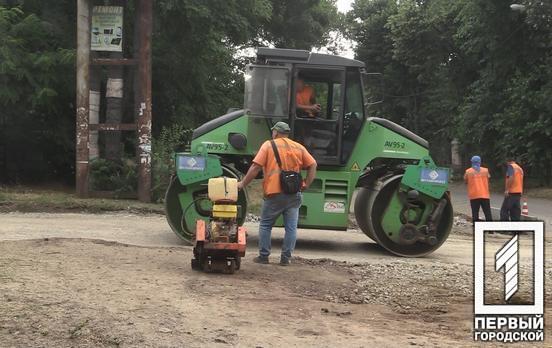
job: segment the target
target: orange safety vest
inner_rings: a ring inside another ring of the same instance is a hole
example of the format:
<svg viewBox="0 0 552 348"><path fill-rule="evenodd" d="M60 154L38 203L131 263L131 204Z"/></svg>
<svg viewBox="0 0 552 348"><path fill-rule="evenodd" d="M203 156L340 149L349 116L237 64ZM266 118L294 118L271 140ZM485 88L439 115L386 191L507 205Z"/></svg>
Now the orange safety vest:
<svg viewBox="0 0 552 348"><path fill-rule="evenodd" d="M510 162L509 165L511 165L514 171L513 177L513 181L510 187L506 187L506 190L510 193L517 193L521 194L523 191L523 180L524 174L523 170L518 164L514 162Z"/></svg>
<svg viewBox="0 0 552 348"><path fill-rule="evenodd" d="M266 141L261 147L253 160L253 162L262 167L264 175L263 188L265 196L268 196L282 192L280 181L280 169L278 164L270 141ZM278 138L273 141L275 141L282 164L282 169L287 170L299 171L305 169L316 163L315 159L308 152L302 145L288 138Z"/></svg>
<svg viewBox="0 0 552 348"><path fill-rule="evenodd" d="M484 167L480 167L480 171L478 173L474 168L470 168L465 171L464 179L467 183L468 192L468 196L470 200L477 199L490 199L489 184L488 186L489 178L489 174L488 169Z"/></svg>
<svg viewBox="0 0 552 348"><path fill-rule="evenodd" d="M308 86L304 86L303 90L299 92L300 91L297 92L296 97L296 104L308 105L312 105L311 101L314 95L314 91L312 87Z"/></svg>

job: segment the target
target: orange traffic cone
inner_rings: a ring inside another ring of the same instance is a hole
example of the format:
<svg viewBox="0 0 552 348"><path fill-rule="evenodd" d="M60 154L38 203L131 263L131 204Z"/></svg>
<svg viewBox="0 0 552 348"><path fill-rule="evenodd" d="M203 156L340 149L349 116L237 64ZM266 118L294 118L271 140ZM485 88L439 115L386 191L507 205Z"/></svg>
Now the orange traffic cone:
<svg viewBox="0 0 552 348"><path fill-rule="evenodd" d="M525 200L524 198L522 208L521 215L528 216L529 216L528 206L526 198Z"/></svg>

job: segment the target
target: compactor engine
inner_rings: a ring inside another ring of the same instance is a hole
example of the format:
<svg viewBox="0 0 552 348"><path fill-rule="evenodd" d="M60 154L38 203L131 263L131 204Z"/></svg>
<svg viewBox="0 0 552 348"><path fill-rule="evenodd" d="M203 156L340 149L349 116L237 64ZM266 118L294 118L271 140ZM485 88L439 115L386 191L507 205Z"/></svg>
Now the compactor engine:
<svg viewBox="0 0 552 348"><path fill-rule="evenodd" d="M209 199L212 203L211 215L208 221L200 219L196 220L196 232L194 242L194 259L192 259L192 269L208 271L219 271L225 273L233 273L240 268L241 262L241 257L245 256L246 242L246 235L245 228L239 226L237 219L239 207L236 202L238 196L237 181L235 178L219 177L221 178L211 178L208 182L208 195Z"/></svg>

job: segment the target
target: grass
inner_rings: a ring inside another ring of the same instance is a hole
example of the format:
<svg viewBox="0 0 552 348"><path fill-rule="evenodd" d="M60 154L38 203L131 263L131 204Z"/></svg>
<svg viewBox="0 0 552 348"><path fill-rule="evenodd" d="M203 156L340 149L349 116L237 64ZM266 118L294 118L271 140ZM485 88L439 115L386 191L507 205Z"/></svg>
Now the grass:
<svg viewBox="0 0 552 348"><path fill-rule="evenodd" d="M164 214L164 205L157 203L142 203L135 200L97 198L79 198L72 192L65 188L48 189L40 188L32 188L17 186L12 187L0 187L0 212L9 212L13 211L28 212L80 212L97 213L123 211L137 213L151 213ZM256 215L260 215L263 198L262 180L255 180L247 187L248 199L248 212Z"/></svg>
<svg viewBox="0 0 552 348"><path fill-rule="evenodd" d="M18 211L25 212L84 212L97 213L117 211L123 211L139 213L153 213L164 214L164 209L162 204L150 203L142 203L135 200L111 199L89 198L85 199L76 197L75 193L67 192L60 190L34 189L19 187L0 187L0 212Z"/></svg>

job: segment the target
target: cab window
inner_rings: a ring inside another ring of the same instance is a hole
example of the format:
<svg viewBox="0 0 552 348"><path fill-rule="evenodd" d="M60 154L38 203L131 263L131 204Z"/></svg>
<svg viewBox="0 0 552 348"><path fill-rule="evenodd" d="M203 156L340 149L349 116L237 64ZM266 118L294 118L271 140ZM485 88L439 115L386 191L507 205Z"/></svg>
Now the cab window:
<svg viewBox="0 0 552 348"><path fill-rule="evenodd" d="M343 124L343 135L342 158L342 162L345 163L348 159L359 135L364 119L363 92L359 74L358 71L348 71L346 75L345 108Z"/></svg>
<svg viewBox="0 0 552 348"><path fill-rule="evenodd" d="M295 86L294 90L295 96L294 139L303 144L316 159L321 163L333 164L337 162L339 152L340 116L342 112L342 92L343 70L306 69L300 70L295 79Z"/></svg>
<svg viewBox="0 0 552 348"><path fill-rule="evenodd" d="M255 116L284 117L288 117L289 113L289 70L286 68L267 66L259 66L251 65L246 68L245 79L245 85L244 106Z"/></svg>

